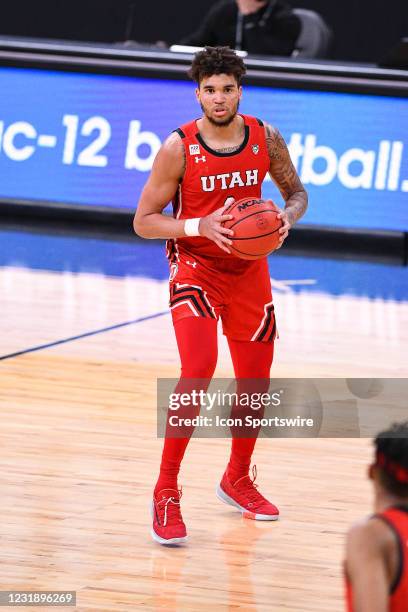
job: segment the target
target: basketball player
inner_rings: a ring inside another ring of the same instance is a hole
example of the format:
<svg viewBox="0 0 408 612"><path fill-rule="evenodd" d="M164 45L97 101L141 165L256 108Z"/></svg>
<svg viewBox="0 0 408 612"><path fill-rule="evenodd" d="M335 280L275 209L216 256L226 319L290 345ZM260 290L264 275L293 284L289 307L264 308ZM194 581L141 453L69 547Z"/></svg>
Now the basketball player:
<svg viewBox="0 0 408 612"><path fill-rule="evenodd" d="M211 380L217 363L217 319L222 318L223 332L227 337L236 379L269 379L276 329L267 259L245 260L234 257L229 248L233 232L221 224L233 217L223 211L232 201L247 197L260 198L263 179L268 171L285 199L285 209L279 213L282 223L279 247L283 243L291 226L304 214L307 206L307 196L290 158L285 142L277 129L256 118L239 114L238 109L242 94L241 81L245 73L243 61L228 47L207 47L195 55L189 75L197 82L196 96L203 112L202 117L175 130L167 139L158 153L139 202L134 222L135 232L145 238L167 239L167 254L170 266L170 306L181 362L181 377L175 392L186 391L190 379ZM191 429L187 436L165 438L159 476L154 490L152 536L160 544L182 543L186 538L186 529L180 512L180 495L177 480L180 465L191 434ZM233 438L229 462L217 491L219 497L252 519L275 520L279 510L261 494L248 473L256 438L237 437ZM174 217L164 216L162 212L169 200L173 200Z"/></svg>
<svg viewBox="0 0 408 612"><path fill-rule="evenodd" d="M406 612L408 608L408 422L395 424L390 430L380 433L375 440L376 451L375 460L369 469L369 477L374 485L375 503L375 514L363 522L354 526L348 534L345 567L347 590L347 602L349 612Z"/></svg>

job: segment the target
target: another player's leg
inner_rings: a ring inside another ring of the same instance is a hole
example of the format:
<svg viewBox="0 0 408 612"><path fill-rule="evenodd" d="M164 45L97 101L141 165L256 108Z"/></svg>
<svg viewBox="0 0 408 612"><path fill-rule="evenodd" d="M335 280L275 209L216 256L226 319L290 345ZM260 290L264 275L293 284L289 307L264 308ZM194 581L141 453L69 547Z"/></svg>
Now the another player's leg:
<svg viewBox="0 0 408 612"><path fill-rule="evenodd" d="M176 544L186 541L186 529L181 515L180 506L181 491L178 485L178 475L183 457L194 428L190 427L182 430L179 437L165 437L159 475L154 491L153 508L153 526L152 535L155 540L162 544ZM217 319L201 317L187 317L175 322L174 326L181 362L181 377L173 393L191 393L193 388L197 390L206 389L213 375L217 360ZM191 405L183 408L185 415L192 418L199 414L200 407Z"/></svg>
<svg viewBox="0 0 408 612"><path fill-rule="evenodd" d="M275 505L261 495L255 482L256 476L256 466L253 466L252 479L249 474L250 465L259 430L251 428L249 438L247 428L232 427L232 435L231 454L227 468L217 489L217 495L223 501L239 509L245 517L257 520L277 520L279 512ZM238 397L243 394L260 393L268 392L270 371L273 358L274 341L266 342L237 341L228 339L229 346L236 376ZM235 419L241 418L245 423L245 417L251 409L246 406L242 408L237 405L233 407L231 415ZM256 413L261 419L264 411L260 409Z"/></svg>

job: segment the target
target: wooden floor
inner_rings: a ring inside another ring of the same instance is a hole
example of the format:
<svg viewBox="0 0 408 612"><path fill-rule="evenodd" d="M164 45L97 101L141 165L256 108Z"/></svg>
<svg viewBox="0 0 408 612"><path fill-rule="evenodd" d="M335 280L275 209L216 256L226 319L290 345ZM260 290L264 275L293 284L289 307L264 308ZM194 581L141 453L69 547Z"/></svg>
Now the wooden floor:
<svg viewBox="0 0 408 612"><path fill-rule="evenodd" d="M128 326L0 361L2 428L0 462L2 485L2 519L0 523L1 589L76 590L78 611L189 610L244 610L307 612L343 610L341 568L344 536L349 524L370 511L371 493L366 478L366 467L372 452L368 439L259 439L255 455L262 491L280 507L281 519L273 524L249 522L217 499L214 490L228 459L229 440L192 439L182 468L183 512L189 532L189 544L180 548L163 548L150 540L149 504L161 450L161 441L156 438L156 377L178 375L177 355L168 313ZM308 293L298 294L284 290L275 292L280 334L274 370L276 376L363 376L402 377L407 375L406 352L408 321L408 303ZM165 282L133 278L108 278L96 275L61 273L6 267L0 270L2 313L0 325L3 356L118 323L167 311ZM232 374L225 344L222 339L218 374Z"/></svg>

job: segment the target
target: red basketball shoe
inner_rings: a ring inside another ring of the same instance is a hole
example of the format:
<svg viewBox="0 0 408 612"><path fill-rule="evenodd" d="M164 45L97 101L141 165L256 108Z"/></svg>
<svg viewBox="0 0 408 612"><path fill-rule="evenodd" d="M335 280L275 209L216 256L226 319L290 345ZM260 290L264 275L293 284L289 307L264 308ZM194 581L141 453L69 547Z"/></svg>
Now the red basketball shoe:
<svg viewBox="0 0 408 612"><path fill-rule="evenodd" d="M253 479L248 475L240 478L233 485L229 480L225 471L221 483L217 486L216 493L219 499L239 509L244 517L256 520L277 520L279 516L279 509L259 493L258 489L258 485L254 484L257 474L256 466L254 465L252 471Z"/></svg>
<svg viewBox="0 0 408 612"><path fill-rule="evenodd" d="M180 499L182 495L182 490L170 489L163 489L158 494L153 496L152 508L153 522L151 533L154 540L161 544L177 544L187 541L187 536L186 527L183 521L180 509Z"/></svg>

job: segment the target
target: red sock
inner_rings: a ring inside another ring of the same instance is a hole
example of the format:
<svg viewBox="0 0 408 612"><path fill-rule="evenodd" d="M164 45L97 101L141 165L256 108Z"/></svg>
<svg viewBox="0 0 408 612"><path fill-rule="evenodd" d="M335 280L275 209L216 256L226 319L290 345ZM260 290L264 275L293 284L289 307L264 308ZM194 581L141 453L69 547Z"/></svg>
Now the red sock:
<svg viewBox="0 0 408 612"><path fill-rule="evenodd" d="M171 439L167 438L164 444L160 468L159 476L155 486L154 493L155 495L163 489L178 489L178 485L177 480L180 468L180 465L190 438L175 438Z"/></svg>
<svg viewBox="0 0 408 612"><path fill-rule="evenodd" d="M201 317L187 317L176 322L174 326L181 362L181 376L174 393L190 392L193 388L206 390L215 370L217 359L217 320ZM177 438L165 438L158 480L155 487L155 494L166 488L178 489L177 478L183 457L194 428L183 431L183 437ZM199 413L200 407L191 406L186 408L189 417L195 416ZM201 379L196 381L190 379Z"/></svg>
<svg viewBox="0 0 408 612"><path fill-rule="evenodd" d="M237 389L238 393L243 393L246 387L250 387L249 391L254 391L254 383L258 392L266 391L269 385L270 370L273 360L274 342L252 342L236 341L228 339L231 356L237 381ZM254 435L250 438L234 437L234 431L232 434L231 454L227 468L227 473L229 480L233 483L241 477L248 475L252 456L259 430L254 430ZM245 381L245 379L261 379L257 387L257 383ZM239 411L234 407L232 411L232 416L237 416ZM261 418L264 410L259 410Z"/></svg>

